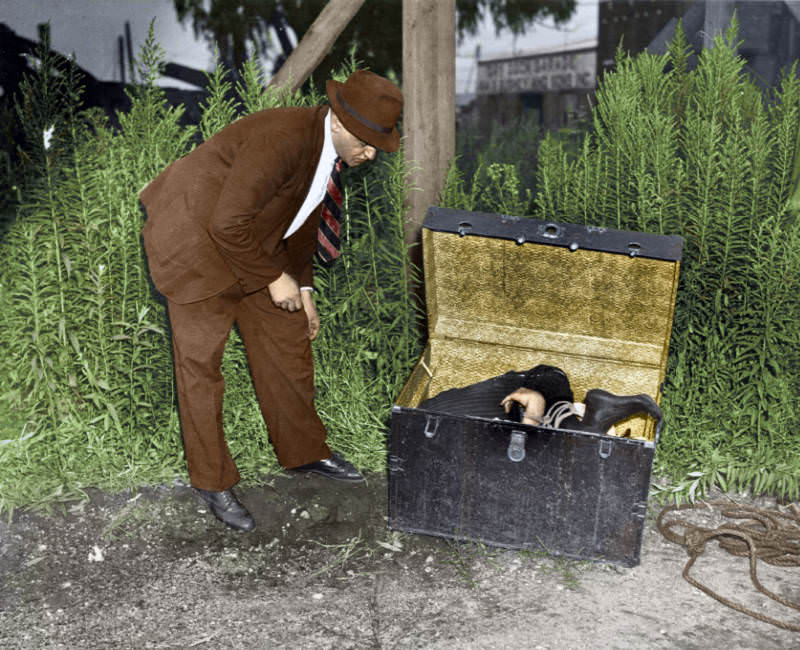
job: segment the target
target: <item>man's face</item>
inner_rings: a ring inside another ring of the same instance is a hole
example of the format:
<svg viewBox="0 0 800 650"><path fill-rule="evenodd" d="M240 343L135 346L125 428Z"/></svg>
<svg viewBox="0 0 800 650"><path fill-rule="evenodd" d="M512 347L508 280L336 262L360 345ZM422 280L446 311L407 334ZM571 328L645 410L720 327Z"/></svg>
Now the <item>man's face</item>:
<svg viewBox="0 0 800 650"><path fill-rule="evenodd" d="M376 157L377 151L375 147L366 143L347 130L337 117L332 111L331 118L331 131L333 143L337 153L345 163L351 167L357 166Z"/></svg>

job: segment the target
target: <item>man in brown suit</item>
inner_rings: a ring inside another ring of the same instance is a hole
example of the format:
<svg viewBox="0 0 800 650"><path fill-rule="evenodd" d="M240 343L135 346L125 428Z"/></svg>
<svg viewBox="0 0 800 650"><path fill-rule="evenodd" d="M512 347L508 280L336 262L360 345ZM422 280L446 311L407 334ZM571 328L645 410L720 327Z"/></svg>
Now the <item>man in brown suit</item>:
<svg viewBox="0 0 800 650"><path fill-rule="evenodd" d="M400 143L396 124L404 101L396 85L370 72L356 71L343 83L329 81L326 88L331 107L270 109L239 119L168 167L139 194L148 216L142 234L155 287L166 296L171 325L181 425L191 483L219 519L235 529L251 530L256 522L230 490L240 477L226 444L222 426L223 379L220 366L224 347L234 323L238 324L247 351L253 382L278 460L284 468L315 472L341 480L364 480L355 468L326 445L326 432L314 408L314 381L311 342L319 331L319 317L313 300L312 258L317 251L327 262L338 256L337 190L331 182L334 165L339 159L351 167L375 158L377 149L394 152ZM338 163L332 179L338 181Z"/></svg>

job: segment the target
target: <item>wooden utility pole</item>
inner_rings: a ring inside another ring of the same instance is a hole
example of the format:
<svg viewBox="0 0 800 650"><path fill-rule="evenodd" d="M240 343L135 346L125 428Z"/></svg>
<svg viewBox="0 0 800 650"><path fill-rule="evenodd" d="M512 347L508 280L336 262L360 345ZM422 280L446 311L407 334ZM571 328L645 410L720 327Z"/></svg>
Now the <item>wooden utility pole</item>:
<svg viewBox="0 0 800 650"><path fill-rule="evenodd" d="M438 203L447 171L455 154L455 32L456 19L455 0L403 0L403 72L402 76L404 101L403 124L405 157L410 170L409 182L408 211L406 222L406 243L420 242L421 225L428 207ZM422 268L421 245L412 249L411 260Z"/></svg>
<svg viewBox="0 0 800 650"><path fill-rule="evenodd" d="M299 89L329 52L333 44L366 0L330 0L312 24L294 50L268 85L279 87L286 86L293 91Z"/></svg>

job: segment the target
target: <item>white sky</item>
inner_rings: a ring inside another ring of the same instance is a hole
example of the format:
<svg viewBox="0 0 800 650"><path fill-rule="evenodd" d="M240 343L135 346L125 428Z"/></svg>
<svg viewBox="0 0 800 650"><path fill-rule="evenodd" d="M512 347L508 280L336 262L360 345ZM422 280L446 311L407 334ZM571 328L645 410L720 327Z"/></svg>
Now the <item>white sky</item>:
<svg viewBox="0 0 800 650"><path fill-rule="evenodd" d="M138 51L146 37L151 19L156 18L154 29L156 39L166 52L166 60L199 69L207 69L213 65L213 56L205 42L196 40L189 22L184 28L177 20L173 0L0 0L0 22L5 23L19 35L33 40L37 39L36 24L50 20L52 47L63 54L68 55L74 52L78 64L100 80L120 80L117 37L124 34L125 21L130 21L134 55L138 56Z"/></svg>
<svg viewBox="0 0 800 650"><path fill-rule="evenodd" d="M150 20L155 17L155 37L166 52L166 60L198 69L210 69L213 65L213 56L206 41L196 41L190 24L183 26L176 20L173 0L0 0L0 20L20 35L33 40L37 38L36 24L50 19L53 48L67 55L74 52L79 65L101 80L120 80L117 37L124 34L124 21L130 21L135 56L146 36ZM534 26L523 36L515 38L507 31L496 36L491 19L485 19L476 37L467 37L457 50L456 71L456 89L457 93L474 92L477 75L475 51L477 45L481 46L481 58L563 46L596 38L598 23L598 0L578 0L578 8L572 20L559 30L550 25ZM170 79L169 85L179 85Z"/></svg>

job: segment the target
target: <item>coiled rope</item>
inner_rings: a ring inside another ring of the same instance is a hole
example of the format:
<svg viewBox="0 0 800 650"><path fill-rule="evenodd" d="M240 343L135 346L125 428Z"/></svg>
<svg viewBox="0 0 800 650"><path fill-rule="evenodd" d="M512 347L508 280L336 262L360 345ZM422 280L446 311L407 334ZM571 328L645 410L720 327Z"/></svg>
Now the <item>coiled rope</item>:
<svg viewBox="0 0 800 650"><path fill-rule="evenodd" d="M752 506L722 502L711 502L700 504L685 504L681 506L668 506L660 512L657 522L658 529L664 537L673 543L685 546L690 557L683 571L683 577L691 584L721 603L749 616L789 631L800 632L800 624L790 624L749 609L720 595L690 576L690 571L695 562L704 551L706 542L719 537L719 546L734 556L749 557L751 581L760 592L782 605L800 611L800 603L789 600L765 588L757 577L757 563L759 559L769 564L784 567L800 567L800 507L792 503L788 508L789 512L760 509ZM714 529L702 527L684 519L677 518L665 523L665 519L672 513L691 510L707 509L715 506L720 506L719 514L731 520L744 520L738 525L726 522ZM684 533L675 532L677 528L684 528Z"/></svg>

